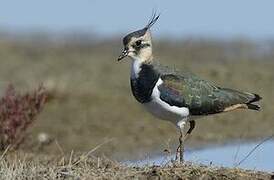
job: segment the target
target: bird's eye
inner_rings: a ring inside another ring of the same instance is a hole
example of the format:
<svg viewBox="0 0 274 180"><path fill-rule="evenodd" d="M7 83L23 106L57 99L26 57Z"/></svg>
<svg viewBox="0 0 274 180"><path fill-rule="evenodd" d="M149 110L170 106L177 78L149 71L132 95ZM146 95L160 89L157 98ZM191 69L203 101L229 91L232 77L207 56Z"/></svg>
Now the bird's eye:
<svg viewBox="0 0 274 180"><path fill-rule="evenodd" d="M142 41L141 40L137 40L135 43L138 48L142 43Z"/></svg>

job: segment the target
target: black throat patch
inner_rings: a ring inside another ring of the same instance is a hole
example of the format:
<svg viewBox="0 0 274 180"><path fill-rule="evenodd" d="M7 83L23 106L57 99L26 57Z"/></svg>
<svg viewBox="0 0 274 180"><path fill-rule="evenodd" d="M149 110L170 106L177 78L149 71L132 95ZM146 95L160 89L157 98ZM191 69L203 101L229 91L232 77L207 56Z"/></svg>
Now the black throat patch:
<svg viewBox="0 0 274 180"><path fill-rule="evenodd" d="M153 65L148 64L144 64L140 67L141 69L139 73L138 78L132 79L131 80L131 86L132 92L135 98L141 103L146 103L150 101L151 101L151 96L153 89L156 84L158 80L160 75L153 67Z"/></svg>

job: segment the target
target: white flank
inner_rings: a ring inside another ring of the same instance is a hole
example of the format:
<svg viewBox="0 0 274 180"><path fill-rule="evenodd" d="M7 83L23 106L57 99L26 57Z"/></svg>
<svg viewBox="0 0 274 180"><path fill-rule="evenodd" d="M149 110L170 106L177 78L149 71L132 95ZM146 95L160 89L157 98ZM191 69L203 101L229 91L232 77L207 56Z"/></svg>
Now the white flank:
<svg viewBox="0 0 274 180"><path fill-rule="evenodd" d="M158 86L162 84L164 82L159 78L153 90L151 98L153 99L149 102L144 104L144 105L147 109L150 112L157 117L164 120L168 120L176 124L177 122L182 120L184 119L186 120L189 115L189 109L185 107L181 107L171 106L167 103L161 100L160 97L160 92L158 88Z"/></svg>

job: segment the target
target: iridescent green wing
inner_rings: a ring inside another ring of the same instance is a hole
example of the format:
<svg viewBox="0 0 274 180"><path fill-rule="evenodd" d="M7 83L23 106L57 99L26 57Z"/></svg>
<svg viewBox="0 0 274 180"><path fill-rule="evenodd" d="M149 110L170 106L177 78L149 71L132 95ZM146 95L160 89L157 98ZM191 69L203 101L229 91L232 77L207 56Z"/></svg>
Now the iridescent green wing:
<svg viewBox="0 0 274 180"><path fill-rule="evenodd" d="M250 102L254 99L254 95L250 93L245 93L230 89L222 88L213 85L206 81L201 79L196 76L189 74L167 73L160 76L163 82L158 88L160 92L160 98L171 106L188 107L192 115L202 115L213 114L217 113L222 112L228 107L239 104L245 104Z"/></svg>

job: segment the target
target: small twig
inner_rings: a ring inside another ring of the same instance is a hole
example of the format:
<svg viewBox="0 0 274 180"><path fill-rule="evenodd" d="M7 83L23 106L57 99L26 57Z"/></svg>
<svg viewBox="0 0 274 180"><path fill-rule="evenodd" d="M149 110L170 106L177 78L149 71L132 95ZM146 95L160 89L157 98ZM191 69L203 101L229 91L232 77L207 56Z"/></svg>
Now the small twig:
<svg viewBox="0 0 274 180"><path fill-rule="evenodd" d="M61 155L60 163L64 166L65 166L65 156L64 158L65 154L63 148L62 148L57 139L55 140L55 144L56 144L59 151L60 151Z"/></svg>
<svg viewBox="0 0 274 180"><path fill-rule="evenodd" d="M240 162L236 164L236 167L243 163L258 147L267 141L273 138L274 136L274 134L264 139L253 148Z"/></svg>
<svg viewBox="0 0 274 180"><path fill-rule="evenodd" d="M240 149L241 145L240 147L240 142L237 147L236 152L234 156L234 166L237 166L237 161L236 163Z"/></svg>
<svg viewBox="0 0 274 180"><path fill-rule="evenodd" d="M55 140L55 144L56 144L58 149L62 155L63 157L64 155L65 154L63 149L59 143L58 140Z"/></svg>
<svg viewBox="0 0 274 180"><path fill-rule="evenodd" d="M78 164L83 160L87 158L90 154L94 152L102 146L112 141L114 139L109 139L107 140L102 143L98 145L94 148L92 149L84 155L82 157L81 156L79 160L72 164L72 166Z"/></svg>
<svg viewBox="0 0 274 180"><path fill-rule="evenodd" d="M241 143L239 143L238 144L235 155L234 156L234 163L233 163L235 167L237 165L237 161L236 163L240 150L241 146ZM242 133L239 139L241 140L238 142L242 142L241 141L244 135L244 133Z"/></svg>
<svg viewBox="0 0 274 180"><path fill-rule="evenodd" d="M2 160L7 153L11 146L9 144L2 154L0 158L0 161L2 161Z"/></svg>
<svg viewBox="0 0 274 180"><path fill-rule="evenodd" d="M72 150L70 154L69 162L68 166L71 167L73 158L74 151Z"/></svg>
<svg viewBox="0 0 274 180"><path fill-rule="evenodd" d="M100 166L100 159L101 158L97 157L97 168L101 167Z"/></svg>
<svg viewBox="0 0 274 180"><path fill-rule="evenodd" d="M166 147L168 148L164 149L165 156L166 155L164 159L162 160L161 164L164 164L164 167L168 165L170 163L170 159L169 161L172 151L171 153L170 142L171 141L169 138L167 142L166 140Z"/></svg>

